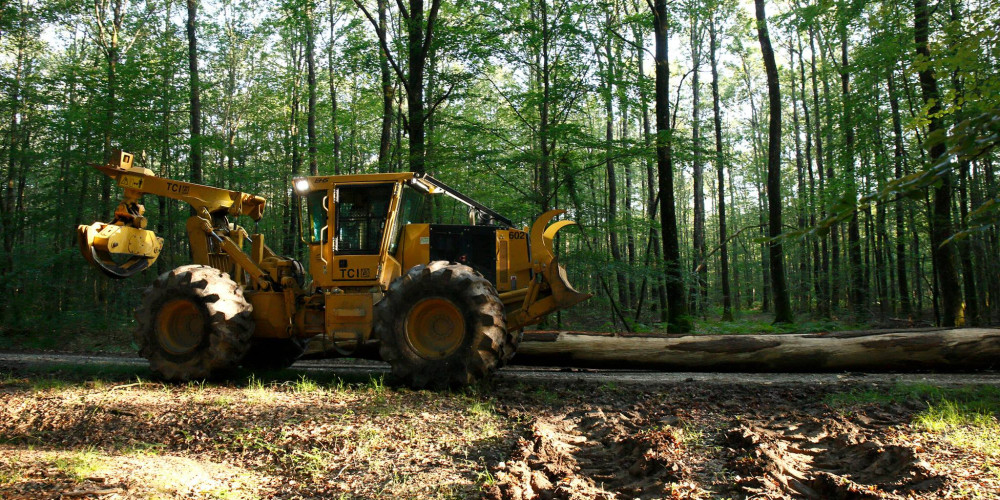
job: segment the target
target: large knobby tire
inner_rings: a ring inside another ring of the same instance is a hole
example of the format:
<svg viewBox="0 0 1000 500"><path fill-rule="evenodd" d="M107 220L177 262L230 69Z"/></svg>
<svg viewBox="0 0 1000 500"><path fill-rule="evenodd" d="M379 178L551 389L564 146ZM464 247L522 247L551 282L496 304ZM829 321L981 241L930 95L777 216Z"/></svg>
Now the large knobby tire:
<svg viewBox="0 0 1000 500"><path fill-rule="evenodd" d="M140 355L149 360L151 370L161 378L172 381L183 381L206 378L229 370L237 366L249 348L254 325L251 315L252 307L245 298L241 288L228 275L214 268L200 265L187 265L162 274L144 292L142 303L136 312L138 327L134 336Z"/></svg>
<svg viewBox="0 0 1000 500"><path fill-rule="evenodd" d="M443 388L470 384L487 376L508 361L516 348L517 337L506 333L504 307L491 283L468 266L439 261L418 265L392 283L383 299L376 305L374 330L380 342L380 356L392 366L392 375L415 388Z"/></svg>
<svg viewBox="0 0 1000 500"><path fill-rule="evenodd" d="M277 339L273 338L256 338L251 340L250 348L241 360L241 366L249 370L281 370L289 367L302 356L306 348L306 341L298 338Z"/></svg>

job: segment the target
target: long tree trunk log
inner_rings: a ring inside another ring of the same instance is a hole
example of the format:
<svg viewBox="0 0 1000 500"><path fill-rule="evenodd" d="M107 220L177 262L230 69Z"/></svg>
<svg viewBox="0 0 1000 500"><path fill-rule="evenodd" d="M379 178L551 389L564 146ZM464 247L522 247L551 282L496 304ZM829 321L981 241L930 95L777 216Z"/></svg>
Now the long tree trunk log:
<svg viewBox="0 0 1000 500"><path fill-rule="evenodd" d="M825 372L851 370L878 371L905 371L929 369L955 371L989 368L1000 365L1000 328L969 328L965 329L933 329L862 331L804 334L732 335L680 335L654 336L639 334L624 336L596 333L544 331L525 332L513 364L532 365L703 371Z"/></svg>

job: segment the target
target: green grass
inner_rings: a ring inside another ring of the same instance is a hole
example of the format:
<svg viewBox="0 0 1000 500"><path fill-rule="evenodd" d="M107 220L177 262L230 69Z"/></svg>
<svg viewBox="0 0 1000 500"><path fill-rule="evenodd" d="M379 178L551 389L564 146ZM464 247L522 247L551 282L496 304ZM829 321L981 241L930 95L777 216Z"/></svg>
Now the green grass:
<svg viewBox="0 0 1000 500"><path fill-rule="evenodd" d="M315 381L309 378L303 373L294 383L292 387L293 392L298 393L308 393L319 392L323 390L321 385Z"/></svg>
<svg viewBox="0 0 1000 500"><path fill-rule="evenodd" d="M982 453L992 457L1000 457L1000 422L997 417L1000 413L1000 388L992 386L967 386L955 388L946 388L924 384L898 384L886 391L868 389L834 394L826 398L826 402L832 406L845 410L853 406L872 404L886 405L894 403L917 402L926 405L926 409L918 412L910 423L915 430L941 436L956 447Z"/></svg>
<svg viewBox="0 0 1000 500"><path fill-rule="evenodd" d="M99 454L93 449L85 449L66 456L54 459L53 466L57 469L65 473L77 481L81 481L90 477L102 467L102 461Z"/></svg>
<svg viewBox="0 0 1000 500"><path fill-rule="evenodd" d="M913 422L914 428L927 432L942 435L950 442L961 449L974 450L992 457L1000 457L1000 426L995 411L986 410L980 404L943 399L938 403L929 405L927 410L917 415Z"/></svg>

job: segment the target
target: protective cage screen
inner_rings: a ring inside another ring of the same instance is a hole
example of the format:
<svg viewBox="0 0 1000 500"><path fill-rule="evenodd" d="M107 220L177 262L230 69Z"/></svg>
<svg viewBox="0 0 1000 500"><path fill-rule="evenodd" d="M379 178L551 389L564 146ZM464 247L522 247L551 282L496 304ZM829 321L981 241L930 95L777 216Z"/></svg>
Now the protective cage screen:
<svg viewBox="0 0 1000 500"><path fill-rule="evenodd" d="M378 253L388 214L388 210L392 195L394 184L379 184L377 185L349 186L339 186L339 200L337 205L336 222L338 243L337 252L343 255L361 255Z"/></svg>

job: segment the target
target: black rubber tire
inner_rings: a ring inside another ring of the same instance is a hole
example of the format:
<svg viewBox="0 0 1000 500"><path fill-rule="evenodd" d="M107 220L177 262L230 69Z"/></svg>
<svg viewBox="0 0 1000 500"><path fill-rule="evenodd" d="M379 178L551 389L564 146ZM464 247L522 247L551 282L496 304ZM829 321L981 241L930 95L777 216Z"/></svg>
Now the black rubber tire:
<svg viewBox="0 0 1000 500"><path fill-rule="evenodd" d="M282 339L268 338L256 338L251 340L250 347L240 363L243 368L250 370L281 370L289 367L302 356L306 347L306 341L295 338Z"/></svg>
<svg viewBox="0 0 1000 500"><path fill-rule="evenodd" d="M138 327L134 335L135 341L139 348L139 354L149 360L151 370L161 378L171 381L184 381L207 378L227 371L237 366L249 348L254 328L251 305L245 298L241 288L228 275L212 267L197 265L186 265L162 274L144 292L142 302L136 312ZM157 317L164 305L176 299L186 299L193 303L204 319L203 333L197 346L190 351L179 354L170 352L161 345L157 328Z"/></svg>
<svg viewBox="0 0 1000 500"><path fill-rule="evenodd" d="M414 388L443 388L468 385L486 377L506 363L515 352L517 336L507 334L504 307L493 285L481 275L468 266L436 260L428 264L415 266L409 272L392 282L385 296L375 307L374 332L378 339L381 358L391 365L393 376ZM431 297L444 298L453 303L464 318L465 332L458 348L443 358L429 359L422 357L406 338L406 317L420 300Z"/></svg>

